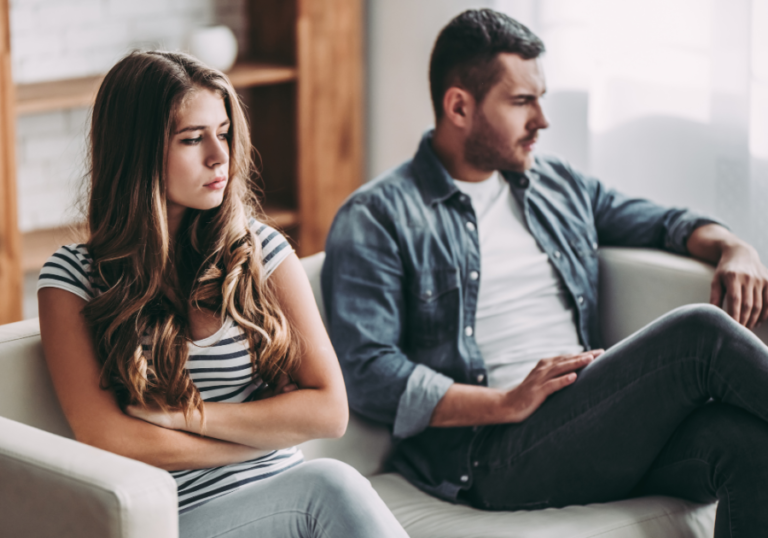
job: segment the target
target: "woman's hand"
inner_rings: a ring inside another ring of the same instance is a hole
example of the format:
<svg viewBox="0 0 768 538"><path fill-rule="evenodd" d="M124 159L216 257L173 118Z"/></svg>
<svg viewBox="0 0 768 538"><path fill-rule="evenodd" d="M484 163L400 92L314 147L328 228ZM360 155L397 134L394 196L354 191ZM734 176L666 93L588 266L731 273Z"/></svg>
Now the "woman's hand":
<svg viewBox="0 0 768 538"><path fill-rule="evenodd" d="M297 384L292 380L288 374L281 374L277 381L270 385L265 389L260 392L255 400L262 400L281 394L292 392L299 389Z"/></svg>
<svg viewBox="0 0 768 538"><path fill-rule="evenodd" d="M158 426L168 429L195 432L200 433L200 427L199 411L194 410L189 417L189 421L185 419L183 412L179 411L167 411L151 406L130 405L126 407L126 414L133 417ZM197 424L197 429L194 428Z"/></svg>
<svg viewBox="0 0 768 538"><path fill-rule="evenodd" d="M202 434L202 422L200 413L196 408L186 419L182 411L164 410L154 406L128 405L125 413L133 417L164 428ZM281 394L292 392L298 389L298 385L286 374L282 374L277 382L260 392L256 400L263 400Z"/></svg>

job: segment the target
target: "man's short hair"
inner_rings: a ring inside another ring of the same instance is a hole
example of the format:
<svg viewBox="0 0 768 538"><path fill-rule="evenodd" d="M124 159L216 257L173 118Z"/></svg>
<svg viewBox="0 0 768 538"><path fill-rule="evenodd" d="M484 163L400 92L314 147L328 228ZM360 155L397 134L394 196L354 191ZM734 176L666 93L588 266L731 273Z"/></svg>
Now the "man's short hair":
<svg viewBox="0 0 768 538"><path fill-rule="evenodd" d="M444 27L438 36L431 55L429 72L431 95L436 118L440 119L444 113L442 103L446 90L455 85L468 91L479 104L490 89L497 83L502 71L502 66L497 60L498 53L511 53L519 55L524 59L535 59L545 51L544 43L524 25L504 14L486 8L467 10L457 16Z"/></svg>

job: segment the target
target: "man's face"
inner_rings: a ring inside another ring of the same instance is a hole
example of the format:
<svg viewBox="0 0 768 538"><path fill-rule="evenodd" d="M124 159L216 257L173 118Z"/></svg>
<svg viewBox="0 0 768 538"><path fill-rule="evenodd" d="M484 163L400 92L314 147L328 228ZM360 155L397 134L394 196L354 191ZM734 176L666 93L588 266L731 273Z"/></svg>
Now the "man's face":
<svg viewBox="0 0 768 538"><path fill-rule="evenodd" d="M549 127L539 102L546 90L544 75L538 59L525 60L516 54L500 53L497 58L502 67L502 74L499 81L494 85L474 111L471 130L465 142L465 160L471 165L480 170L508 170L522 172L531 167L533 163L532 151L537 138L538 130Z"/></svg>

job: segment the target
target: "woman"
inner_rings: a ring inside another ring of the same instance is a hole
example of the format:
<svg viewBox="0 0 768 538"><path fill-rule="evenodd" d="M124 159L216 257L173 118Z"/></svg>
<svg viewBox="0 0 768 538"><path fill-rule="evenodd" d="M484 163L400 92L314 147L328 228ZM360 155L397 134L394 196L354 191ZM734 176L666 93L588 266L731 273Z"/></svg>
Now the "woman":
<svg viewBox="0 0 768 538"><path fill-rule="evenodd" d="M60 248L43 267L38 284L41 332L45 354L61 406L79 441L171 471L178 485L181 536L406 536L403 530L366 480L348 466L330 459L304 463L295 445L309 439L342 436L348 420L346 394L336 357L326 334L301 264L282 235L254 218L261 215L248 183L253 168L247 123L233 88L224 76L186 55L160 52L131 53L107 74L94 105L90 142L89 241Z"/></svg>

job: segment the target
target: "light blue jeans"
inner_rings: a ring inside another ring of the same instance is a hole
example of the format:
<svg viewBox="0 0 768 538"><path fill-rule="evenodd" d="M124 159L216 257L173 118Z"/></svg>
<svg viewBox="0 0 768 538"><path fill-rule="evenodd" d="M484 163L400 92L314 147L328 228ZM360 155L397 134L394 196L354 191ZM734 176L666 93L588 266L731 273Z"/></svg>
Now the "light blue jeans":
<svg viewBox="0 0 768 538"><path fill-rule="evenodd" d="M304 463L294 468L209 502L180 516L180 538L211 538L215 537L238 538L280 538L284 537L321 538L407 538L407 534L372 487L369 481L348 465L332 459L319 459Z"/></svg>

